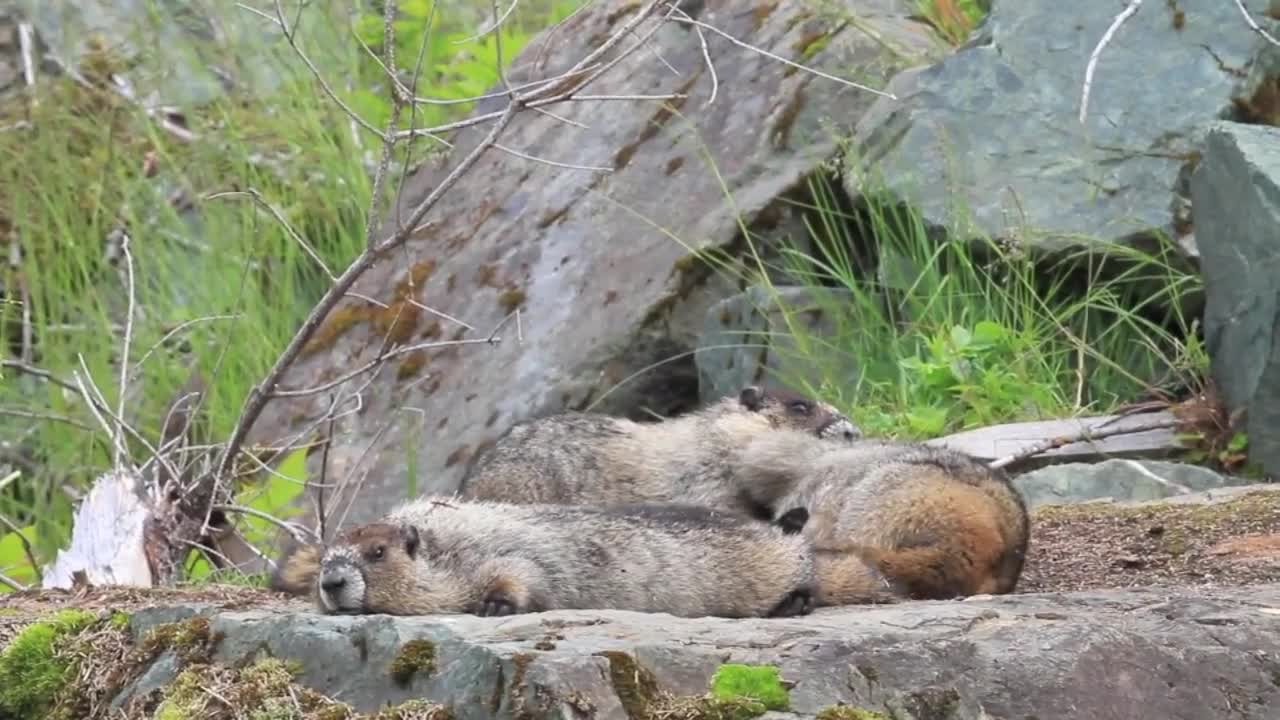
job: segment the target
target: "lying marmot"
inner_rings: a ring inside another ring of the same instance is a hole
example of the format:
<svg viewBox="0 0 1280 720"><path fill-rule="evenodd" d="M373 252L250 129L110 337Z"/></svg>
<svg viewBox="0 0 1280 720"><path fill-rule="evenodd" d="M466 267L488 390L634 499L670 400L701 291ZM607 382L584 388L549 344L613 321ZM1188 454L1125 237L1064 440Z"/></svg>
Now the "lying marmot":
<svg viewBox="0 0 1280 720"><path fill-rule="evenodd" d="M466 612L481 615L501 615L559 609L618 609L686 616L775 617L808 614L815 594L814 559L810 543L800 534L789 534L774 525L702 508L676 505L611 508L509 504L429 496L403 504L379 521L345 530L327 549L305 544L283 558L270 584L273 589L297 595L312 595L327 613L380 613L406 615Z"/></svg>
<svg viewBox="0 0 1280 720"><path fill-rule="evenodd" d="M762 509L748 506L736 491L728 458L754 438L781 429L796 429L824 442L846 445L862 435L856 426L832 406L785 390L748 386L735 397L727 397L701 410L660 422L642 423L603 414L564 413L518 423L477 458L458 490L464 498L507 502L602 506L652 502L676 502L745 512L762 517Z"/></svg>
<svg viewBox="0 0 1280 720"><path fill-rule="evenodd" d="M921 444L860 440L849 447L833 447L801 432L783 431L758 438L738 455L736 472L752 500L770 509L779 524L793 524L797 508L804 508L801 533L812 540L820 556L850 551L876 568L888 579L896 592L916 599L939 599L976 594L1012 592L1019 578L1029 540L1029 521L1024 501L1003 471L995 470L960 452ZM853 587L851 603L864 592L860 563L850 560L852 580L842 581L838 570L827 570L827 603L842 604L836 585Z"/></svg>

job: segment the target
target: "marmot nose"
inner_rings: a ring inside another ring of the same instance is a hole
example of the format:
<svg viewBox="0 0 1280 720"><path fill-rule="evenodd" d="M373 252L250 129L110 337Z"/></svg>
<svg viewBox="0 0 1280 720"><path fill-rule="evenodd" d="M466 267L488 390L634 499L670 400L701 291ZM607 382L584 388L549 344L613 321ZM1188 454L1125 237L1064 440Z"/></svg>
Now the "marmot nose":
<svg viewBox="0 0 1280 720"><path fill-rule="evenodd" d="M338 591L346 585L346 579L341 576L321 578L321 587L325 592L332 593Z"/></svg>
<svg viewBox="0 0 1280 720"><path fill-rule="evenodd" d="M846 440L852 440L856 439L857 435L852 429L846 429L844 432L844 436Z"/></svg>

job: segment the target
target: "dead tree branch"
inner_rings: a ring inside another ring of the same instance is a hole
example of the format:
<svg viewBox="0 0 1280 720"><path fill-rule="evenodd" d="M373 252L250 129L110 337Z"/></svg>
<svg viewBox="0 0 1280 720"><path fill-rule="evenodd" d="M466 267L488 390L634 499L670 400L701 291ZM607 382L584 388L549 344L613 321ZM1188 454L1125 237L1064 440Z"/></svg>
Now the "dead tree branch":
<svg viewBox="0 0 1280 720"><path fill-rule="evenodd" d="M1184 423L1178 420L1163 419L1146 423L1109 428L1104 428L1110 421L1086 428L1073 435L1051 438L1032 444L1015 453L996 459L987 465L993 469L1005 469L1042 453L1079 442L1087 442L1115 436L1141 433L1156 430L1181 427Z"/></svg>

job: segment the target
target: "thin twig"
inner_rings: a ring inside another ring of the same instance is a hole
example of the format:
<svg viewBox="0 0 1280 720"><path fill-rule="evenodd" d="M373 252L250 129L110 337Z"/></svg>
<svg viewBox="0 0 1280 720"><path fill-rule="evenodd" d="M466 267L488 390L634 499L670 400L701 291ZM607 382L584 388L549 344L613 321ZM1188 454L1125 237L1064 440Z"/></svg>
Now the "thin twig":
<svg viewBox="0 0 1280 720"><path fill-rule="evenodd" d="M67 416L50 413L45 413L14 408L8 408L0 407L0 416L5 416L48 421L63 423L89 432L96 432L96 428L83 422Z"/></svg>
<svg viewBox="0 0 1280 720"><path fill-rule="evenodd" d="M1251 29L1273 45L1280 46L1280 41L1265 30L1255 21L1244 4L1242 0L1235 0L1235 4Z"/></svg>
<svg viewBox="0 0 1280 720"><path fill-rule="evenodd" d="M37 561L32 544L23 531L14 523L4 515L0 515L0 523L3 523L13 534L17 535L23 547L25 555L32 569L38 572L40 567Z"/></svg>
<svg viewBox="0 0 1280 720"><path fill-rule="evenodd" d="M1083 124L1086 118L1094 73L1101 54L1120 27L1125 22L1139 10L1143 0L1130 0L1129 4L1116 16L1091 53L1086 68L1082 91L1081 104L1079 114L1079 122Z"/></svg>
<svg viewBox="0 0 1280 720"><path fill-rule="evenodd" d="M240 315L215 315L191 319L180 323L167 332L143 354L135 364L132 375L136 376L147 359L167 343L171 338L185 329L200 323L221 320L234 320L239 319Z"/></svg>
<svg viewBox="0 0 1280 720"><path fill-rule="evenodd" d="M20 592L28 590L28 587L0 571L0 584L3 584L15 591Z"/></svg>
<svg viewBox="0 0 1280 720"><path fill-rule="evenodd" d="M990 462L987 466L993 469L1001 469L1051 450L1079 442L1089 442L1110 437L1178 427L1184 423L1175 419L1165 419L1145 423L1107 429L1101 429L1104 423L1088 428L1084 428L1074 435L1051 438L1028 446L1014 453Z"/></svg>
<svg viewBox="0 0 1280 720"><path fill-rule="evenodd" d="M118 468L122 466L125 450L123 439L124 433L123 426L125 413L129 375L129 358L132 339L134 318L136 310L136 296L133 259L129 248L131 236L126 232L121 235L120 247L125 263L127 302L125 324L121 348L117 410L118 426L116 434L120 440L116 445L116 451L113 457L113 465Z"/></svg>
<svg viewBox="0 0 1280 720"><path fill-rule="evenodd" d="M673 21L688 24L708 30L728 40L734 44L805 72L851 87L895 100L899 98L889 92L880 90L838 77L793 61L741 40L715 27L704 22L686 17L682 18L678 17L672 19Z"/></svg>
<svg viewBox="0 0 1280 720"><path fill-rule="evenodd" d="M250 507L232 504L213 504L213 509L218 511L229 512L251 516L271 523L283 529L299 542L306 542L308 537L311 533L305 527L293 522L284 520L262 511Z"/></svg>
<svg viewBox="0 0 1280 720"><path fill-rule="evenodd" d="M281 212L265 200L259 191L253 188L237 191L226 191L208 194L204 196L205 201L233 197L248 196L259 206L268 211L294 241L299 244L306 253L320 268L331 281L337 279L321 257L290 224Z"/></svg>
<svg viewBox="0 0 1280 720"><path fill-rule="evenodd" d="M317 386L296 390L275 390L274 396L280 398L310 396L330 390L383 364L387 361L398 356L421 350L451 346L466 345L497 344L502 339L497 337L488 338L435 341L399 347L380 354L365 364L335 379Z"/></svg>

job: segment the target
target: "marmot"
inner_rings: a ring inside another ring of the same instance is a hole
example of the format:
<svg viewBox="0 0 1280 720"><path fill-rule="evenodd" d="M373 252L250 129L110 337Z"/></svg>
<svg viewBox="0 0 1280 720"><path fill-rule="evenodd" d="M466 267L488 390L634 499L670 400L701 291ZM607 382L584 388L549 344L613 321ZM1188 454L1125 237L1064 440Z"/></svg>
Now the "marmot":
<svg viewBox="0 0 1280 720"><path fill-rule="evenodd" d="M837 559L841 552L852 552L881 572L891 585L894 593L917 599L940 599L977 594L1011 593L1019 579L1029 541L1029 521L1025 503L1004 472L995 470L960 452L917 443L860 440L845 448L833 447L801 432L782 431L757 438L733 461L744 491L785 526L799 507L807 510L801 530L828 564L824 573L828 589L847 584L854 589L853 598L861 595L866 584L857 561L849 560L853 579L842 581Z"/></svg>
<svg viewBox="0 0 1280 720"><path fill-rule="evenodd" d="M696 617L777 617L809 614L816 591L812 546L802 535L784 533L781 528L737 515L677 504L602 508L550 505L519 505L436 496L409 501L376 522L348 529L324 550L305 544L283 558L270 584L274 590L314 597L322 610L329 613L379 613L405 615L467 612L480 615L501 615L559 609L618 609Z"/></svg>
<svg viewBox="0 0 1280 720"><path fill-rule="evenodd" d="M460 496L470 499L522 503L606 506L633 503L674 502L740 511L764 518L763 509L751 506L736 492L728 457L756 437L781 429L795 429L822 441L845 446L862 435L856 425L830 405L783 389L747 386L734 397L726 397L698 411L659 422L642 423L603 414L564 413L518 423L487 450L479 454L460 485Z"/></svg>

